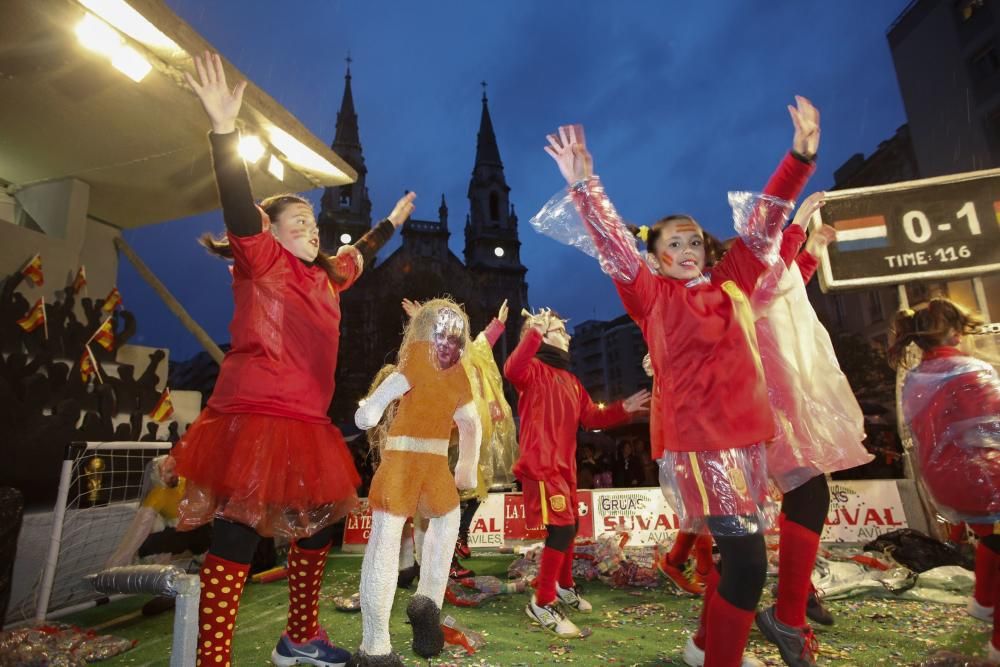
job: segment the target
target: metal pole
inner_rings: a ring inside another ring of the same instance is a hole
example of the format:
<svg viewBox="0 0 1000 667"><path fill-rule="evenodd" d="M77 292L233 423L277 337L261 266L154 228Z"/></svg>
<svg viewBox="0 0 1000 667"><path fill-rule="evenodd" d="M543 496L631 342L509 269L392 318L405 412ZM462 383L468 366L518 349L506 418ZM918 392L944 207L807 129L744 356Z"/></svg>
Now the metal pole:
<svg viewBox="0 0 1000 667"><path fill-rule="evenodd" d="M56 503L53 513L53 523L52 534L44 568L35 615L35 623L40 624L44 622L53 586L59 556L71 474L74 460L72 456L73 448L67 448L67 456L62 465Z"/></svg>
<svg viewBox="0 0 1000 667"><path fill-rule="evenodd" d="M973 290L979 312L985 322L989 323L993 321L989 310L989 306L981 277L978 276L972 279Z"/></svg>
<svg viewBox="0 0 1000 667"><path fill-rule="evenodd" d="M224 356L223 352L207 333L189 314L180 303L145 264L120 235L113 240L115 244L129 260L143 278L147 281L168 307L180 320L217 363L221 364Z"/></svg>

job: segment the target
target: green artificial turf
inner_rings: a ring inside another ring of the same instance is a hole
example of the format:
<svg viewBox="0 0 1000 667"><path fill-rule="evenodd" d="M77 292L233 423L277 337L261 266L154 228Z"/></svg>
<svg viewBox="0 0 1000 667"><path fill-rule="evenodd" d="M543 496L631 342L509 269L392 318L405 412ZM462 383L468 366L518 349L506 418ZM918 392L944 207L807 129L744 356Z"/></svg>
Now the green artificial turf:
<svg viewBox="0 0 1000 667"><path fill-rule="evenodd" d="M393 646L408 665L643 665L682 665L681 656L686 639L695 628L701 600L677 597L666 590L616 590L594 581L582 587L595 608L593 614L573 614L574 622L594 632L584 639L561 640L532 624L524 613L525 595L497 598L478 608L456 608L446 603L444 612L452 614L463 624L486 635L486 645L472 657L449 646L440 657L427 663L410 652L410 632L405 620L405 606L415 587L397 592L391 623ZM962 607L921 602L860 598L826 603L837 619L833 628L816 628L821 646L820 665L913 665L942 649L983 657L990 626L967 616ZM85 627L103 626L101 632L138 640L135 649L103 664L111 666L168 665L173 617L169 613L154 617L143 617L138 611L147 598L140 596L74 615L64 620ZM235 637L234 666L270 665L269 655L285 625L287 582L248 586L240 608ZM361 639L361 615L335 611L332 598L357 591L361 556L331 555L321 599L321 620L333 640L353 651ZM478 573L504 577L512 556L482 555L465 562ZM777 653L754 628L748 648L769 665L783 665ZM772 603L767 592L761 604Z"/></svg>

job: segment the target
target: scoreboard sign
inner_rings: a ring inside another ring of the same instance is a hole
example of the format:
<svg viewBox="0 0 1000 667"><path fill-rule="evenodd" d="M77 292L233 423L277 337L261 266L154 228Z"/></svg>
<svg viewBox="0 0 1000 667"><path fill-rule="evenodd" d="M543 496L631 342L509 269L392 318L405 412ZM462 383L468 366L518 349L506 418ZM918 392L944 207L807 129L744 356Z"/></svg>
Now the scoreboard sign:
<svg viewBox="0 0 1000 667"><path fill-rule="evenodd" d="M825 291L874 285L895 285L915 280L972 277L1000 269L1000 169L996 169L875 187L827 192L826 205L813 216L836 230L836 240L829 246L820 271L821 288Z"/></svg>

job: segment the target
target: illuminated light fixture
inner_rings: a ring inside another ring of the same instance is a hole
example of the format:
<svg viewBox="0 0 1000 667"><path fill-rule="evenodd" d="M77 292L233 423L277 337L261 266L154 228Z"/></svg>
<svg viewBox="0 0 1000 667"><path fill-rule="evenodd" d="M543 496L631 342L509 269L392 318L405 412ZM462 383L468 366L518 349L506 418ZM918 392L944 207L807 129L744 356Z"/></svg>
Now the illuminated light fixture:
<svg viewBox="0 0 1000 667"><path fill-rule="evenodd" d="M79 0L81 4L112 26L133 39L150 48L162 50L178 55L184 52L177 44L158 29L124 0Z"/></svg>
<svg viewBox="0 0 1000 667"><path fill-rule="evenodd" d="M347 244L351 242L351 235L347 233L343 233L340 237L340 242L343 244Z"/></svg>
<svg viewBox="0 0 1000 667"><path fill-rule="evenodd" d="M113 66L137 83L141 81L151 70L152 66L140 53L130 46L121 45L110 58Z"/></svg>
<svg viewBox="0 0 1000 667"><path fill-rule="evenodd" d="M277 179L283 181L284 175L284 166L280 160L275 156L271 154L268 164L268 172Z"/></svg>
<svg viewBox="0 0 1000 667"><path fill-rule="evenodd" d="M141 53L126 44L120 34L113 28L93 14L87 13L77 26L75 31L81 43L87 48L110 58L113 66L136 82L140 82L152 69L151 65Z"/></svg>
<svg viewBox="0 0 1000 667"><path fill-rule="evenodd" d="M347 181L351 180L346 174L327 160L280 128L271 125L268 131L271 144L284 155L288 162L315 172L341 178Z"/></svg>
<svg viewBox="0 0 1000 667"><path fill-rule="evenodd" d="M75 28L75 33L82 44L89 49L107 56L112 56L122 45L123 41L119 33L107 24L88 12Z"/></svg>
<svg viewBox="0 0 1000 667"><path fill-rule="evenodd" d="M496 257L501 258L504 256L505 252L503 248L499 246L498 246L494 248L494 253Z"/></svg>
<svg viewBox="0 0 1000 667"><path fill-rule="evenodd" d="M246 135L240 138L238 146L238 152L246 161L255 164L262 158L265 152L265 147L259 138L254 135Z"/></svg>

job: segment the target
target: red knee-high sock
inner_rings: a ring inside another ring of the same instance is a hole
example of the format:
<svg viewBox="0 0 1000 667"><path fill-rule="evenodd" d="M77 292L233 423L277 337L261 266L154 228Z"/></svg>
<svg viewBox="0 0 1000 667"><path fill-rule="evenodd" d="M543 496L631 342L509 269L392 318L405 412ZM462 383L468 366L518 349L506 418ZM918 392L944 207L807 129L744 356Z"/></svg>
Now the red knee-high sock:
<svg viewBox="0 0 1000 667"><path fill-rule="evenodd" d="M705 651L705 667L740 667L743 655L755 614L751 611L741 609L728 602L722 595L716 593L707 607L707 633Z"/></svg>
<svg viewBox="0 0 1000 667"><path fill-rule="evenodd" d="M535 583L535 591L536 604L541 606L550 604L556 599L556 582L560 575L565 555L562 551L546 546L543 550L541 558L539 573Z"/></svg>
<svg viewBox="0 0 1000 667"><path fill-rule="evenodd" d="M292 642L301 643L307 642L315 638L319 630L318 615L318 604L320 588L330 546L317 550L303 549L295 541L288 552L288 569L289 603L286 632Z"/></svg>
<svg viewBox="0 0 1000 667"><path fill-rule="evenodd" d="M993 576L993 589L992 594L994 602L1000 600L1000 556L994 552L992 552L994 565ZM1000 614L996 613L996 608L994 612L993 628L991 641L994 649L1000 650Z"/></svg>
<svg viewBox="0 0 1000 667"><path fill-rule="evenodd" d="M985 607L994 607L996 600L995 591L1000 572L1000 557L981 542L977 546L975 557L975 580L974 597L977 603Z"/></svg>
<svg viewBox="0 0 1000 667"><path fill-rule="evenodd" d="M711 535L705 534L701 534L697 538L694 544L694 551L696 563L696 573L704 579L708 576L710 570L714 569L712 557L712 551L713 539Z"/></svg>
<svg viewBox="0 0 1000 667"><path fill-rule="evenodd" d="M685 563L688 560L692 547L696 542L698 535L694 533L679 531L677 534L676 539L666 559L669 564L678 567Z"/></svg>
<svg viewBox="0 0 1000 667"><path fill-rule="evenodd" d="M567 589L575 586L575 582L573 576L574 552L574 545L572 542L568 547L564 555L560 570L558 582L560 587Z"/></svg>
<svg viewBox="0 0 1000 667"><path fill-rule="evenodd" d="M204 560L200 574L201 588L201 596L199 608L199 632L196 665L207 667L229 667L231 662L233 630L241 596L250 564L240 564L223 559L209 553Z"/></svg>
<svg viewBox="0 0 1000 667"><path fill-rule="evenodd" d="M806 626L806 607L811 584L811 576L818 549L820 535L797 523L781 516L780 523L778 592L775 612L778 620L785 624L795 627Z"/></svg>
<svg viewBox="0 0 1000 667"><path fill-rule="evenodd" d="M695 645L700 649L705 650L706 646L708 611L709 605L716 593L721 577L717 569L713 566L709 570L705 583L704 601L699 620L699 626L693 638Z"/></svg>

